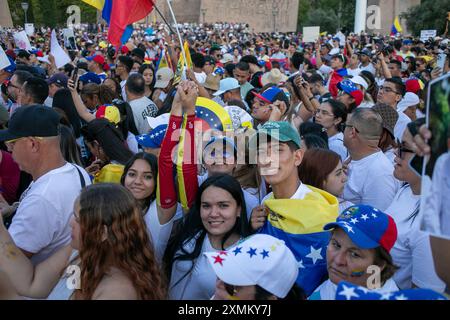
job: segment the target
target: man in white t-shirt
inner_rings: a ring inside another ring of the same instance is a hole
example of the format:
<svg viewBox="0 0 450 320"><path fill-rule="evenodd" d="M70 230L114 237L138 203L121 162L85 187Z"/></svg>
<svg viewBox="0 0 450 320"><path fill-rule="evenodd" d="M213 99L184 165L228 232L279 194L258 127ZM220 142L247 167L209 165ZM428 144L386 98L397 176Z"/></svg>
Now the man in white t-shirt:
<svg viewBox="0 0 450 320"><path fill-rule="evenodd" d="M133 74L128 77L126 84L126 91L129 103L131 107L133 113L133 117L139 134L145 134L149 132L150 128L146 117L154 117L157 115L158 109L154 102L145 96L145 80L141 74Z"/></svg>
<svg viewBox="0 0 450 320"><path fill-rule="evenodd" d="M7 130L0 131L0 140L4 141L21 170L31 174L33 181L26 191L22 194L20 204L10 226L9 231L15 243L35 265L43 261L63 246L69 244L71 237L71 228L69 222L72 216L74 203L80 192L81 188L90 183L89 175L83 169L65 161L60 149L59 125L60 117L53 109L40 105L34 105L30 107L20 107L12 116Z"/></svg>
<svg viewBox="0 0 450 320"><path fill-rule="evenodd" d="M401 79L396 77L392 78L386 79L384 83L380 88L377 99L377 103L381 103L386 104L390 106L397 111L397 107L398 103L402 100L406 92L406 88ZM399 117L394 128L394 134L395 138L401 141L405 130L408 124L412 120L403 112L398 112Z"/></svg>
<svg viewBox="0 0 450 320"><path fill-rule="evenodd" d="M367 108L357 108L353 113L348 116L344 133L344 145L346 146L351 158L348 170L348 180L344 190L343 198L355 204L363 204L372 206L383 211L390 205L397 191L398 185L393 175L394 168L392 164L382 151L377 147L383 130L383 121L380 115L374 110Z"/></svg>

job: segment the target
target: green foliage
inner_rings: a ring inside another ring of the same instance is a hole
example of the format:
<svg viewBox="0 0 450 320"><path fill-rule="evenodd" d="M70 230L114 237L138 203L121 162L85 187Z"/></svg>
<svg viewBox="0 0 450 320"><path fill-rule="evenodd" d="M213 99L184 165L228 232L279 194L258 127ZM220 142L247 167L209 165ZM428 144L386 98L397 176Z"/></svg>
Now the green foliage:
<svg viewBox="0 0 450 320"><path fill-rule="evenodd" d="M79 0L8 0L10 10L14 25L23 25L25 18L24 12L21 7L21 2L29 2L28 19L28 23L33 23L37 26L48 26L52 27L65 25L69 15L66 12L67 8L72 5L76 5L80 7L81 11L81 23L92 23L96 21L96 9Z"/></svg>
<svg viewBox="0 0 450 320"><path fill-rule="evenodd" d="M445 31L447 12L450 11L450 0L422 0L421 4L414 7L410 8L408 12L400 16L405 19L409 30L416 36L420 35L420 30L437 30L438 35L442 35Z"/></svg>
<svg viewBox="0 0 450 320"><path fill-rule="evenodd" d="M352 31L354 26L355 1L333 0L317 0L303 1L301 0L299 7L299 17L298 24L300 32L303 26L320 26L322 31L335 32L339 29Z"/></svg>

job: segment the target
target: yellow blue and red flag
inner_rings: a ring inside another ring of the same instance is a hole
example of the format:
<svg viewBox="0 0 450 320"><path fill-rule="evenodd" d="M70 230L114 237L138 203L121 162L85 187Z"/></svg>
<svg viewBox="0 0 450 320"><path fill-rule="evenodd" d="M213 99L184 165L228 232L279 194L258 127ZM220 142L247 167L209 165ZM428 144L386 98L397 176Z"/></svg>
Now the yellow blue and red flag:
<svg viewBox="0 0 450 320"><path fill-rule="evenodd" d="M313 191L306 195L304 199L268 199L263 203L270 211L268 219L260 233L268 234L284 241L294 254L297 260L299 269L299 274L296 282L305 292L308 297L323 281L327 277L326 254L326 249L330 239L330 233L322 229L327 223L334 222L338 216L339 206L337 198L322 190L307 186Z"/></svg>
<svg viewBox="0 0 450 320"><path fill-rule="evenodd" d="M398 34L399 33L403 32L403 30L400 23L399 18L400 17L396 16L393 24L391 30L391 36L394 36Z"/></svg>

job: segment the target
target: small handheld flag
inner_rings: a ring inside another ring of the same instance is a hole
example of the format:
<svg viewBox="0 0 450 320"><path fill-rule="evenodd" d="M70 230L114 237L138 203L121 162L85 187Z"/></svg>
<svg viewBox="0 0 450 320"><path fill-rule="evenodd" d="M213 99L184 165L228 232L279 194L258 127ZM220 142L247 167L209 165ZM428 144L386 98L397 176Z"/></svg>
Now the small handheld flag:
<svg viewBox="0 0 450 320"><path fill-rule="evenodd" d="M403 32L403 30L400 23L399 18L397 15L392 26L391 31L391 36L394 36L398 34Z"/></svg>

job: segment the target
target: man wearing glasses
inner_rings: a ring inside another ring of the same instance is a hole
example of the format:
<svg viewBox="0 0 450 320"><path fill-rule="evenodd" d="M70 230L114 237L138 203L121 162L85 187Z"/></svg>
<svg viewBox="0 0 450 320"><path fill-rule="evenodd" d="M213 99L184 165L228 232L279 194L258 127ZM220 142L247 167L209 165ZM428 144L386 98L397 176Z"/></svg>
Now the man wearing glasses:
<svg viewBox="0 0 450 320"><path fill-rule="evenodd" d="M0 141L4 141L14 160L19 166L21 170L31 174L33 181L21 197L19 205L9 228L9 232L15 243L31 261L35 265L44 260L61 247L69 243L71 238L71 228L69 223L72 215L75 200L84 186L90 184L89 176L83 169L65 161L60 148L60 139L59 135L60 117L53 109L42 105L35 105L31 106L18 108L11 118L8 129L0 131Z"/></svg>
<svg viewBox="0 0 450 320"><path fill-rule="evenodd" d="M378 103L382 103L388 105L398 112L399 118L394 128L394 135L396 139L401 140L407 125L411 120L405 113L397 111L397 107L399 103L404 97L406 92L406 88L401 79L393 77L393 78L386 79L384 83L379 89L377 100Z"/></svg>
<svg viewBox="0 0 450 320"><path fill-rule="evenodd" d="M353 113L348 115L344 131L344 145L347 149L350 155L351 161L348 167L348 180L344 189L343 198L355 204L363 204L370 205L382 211L384 211L391 203L397 191L398 186L396 180L393 175L394 168L392 163L378 147L379 142L383 129L383 121L379 113L369 108L357 108Z"/></svg>
<svg viewBox="0 0 450 320"><path fill-rule="evenodd" d="M11 114L19 107L20 107L19 99L23 85L26 81L32 78L32 74L27 71L19 70L14 72L14 74L9 82L7 90L8 96L9 98L13 103L10 110L10 114Z"/></svg>

